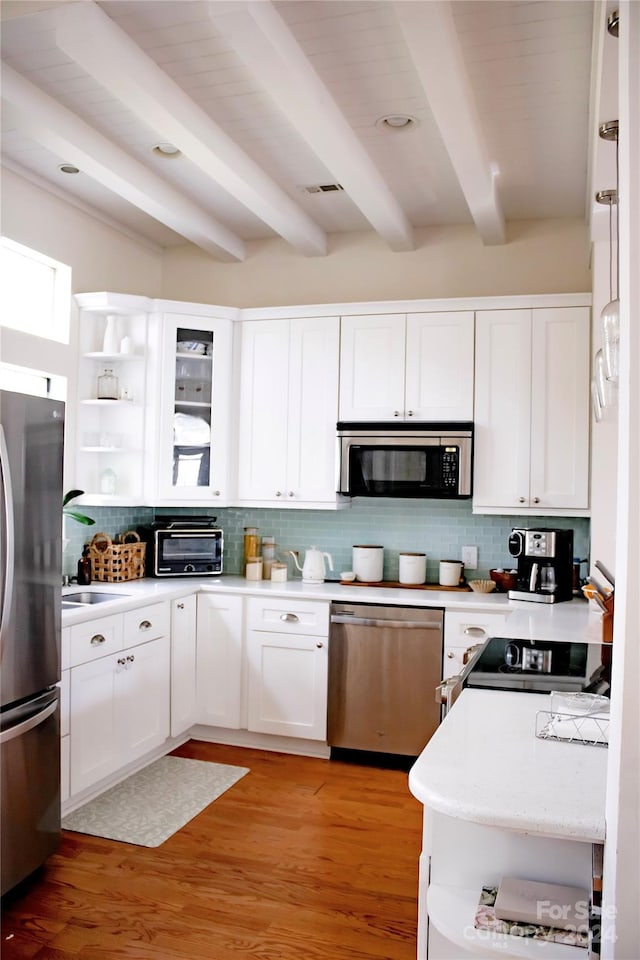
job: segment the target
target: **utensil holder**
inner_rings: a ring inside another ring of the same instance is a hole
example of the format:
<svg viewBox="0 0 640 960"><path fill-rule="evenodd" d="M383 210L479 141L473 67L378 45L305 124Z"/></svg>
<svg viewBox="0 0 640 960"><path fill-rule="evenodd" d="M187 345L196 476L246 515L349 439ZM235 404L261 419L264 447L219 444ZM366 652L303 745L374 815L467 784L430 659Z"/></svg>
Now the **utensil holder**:
<svg viewBox="0 0 640 960"><path fill-rule="evenodd" d="M613 639L614 602L614 597L611 595L604 600L604 605L607 611L602 613L602 643L612 643Z"/></svg>

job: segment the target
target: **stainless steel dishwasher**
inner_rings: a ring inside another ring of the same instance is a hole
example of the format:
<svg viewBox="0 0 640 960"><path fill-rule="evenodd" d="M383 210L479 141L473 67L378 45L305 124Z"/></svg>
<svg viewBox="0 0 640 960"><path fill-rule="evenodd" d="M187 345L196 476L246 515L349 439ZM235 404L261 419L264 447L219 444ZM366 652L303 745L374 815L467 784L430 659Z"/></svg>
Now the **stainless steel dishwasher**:
<svg viewBox="0 0 640 960"><path fill-rule="evenodd" d="M328 743L332 747L417 757L440 723L440 707L435 701L434 692L441 679L443 648L443 610L439 609L352 603L332 603L331 608L328 690Z"/></svg>

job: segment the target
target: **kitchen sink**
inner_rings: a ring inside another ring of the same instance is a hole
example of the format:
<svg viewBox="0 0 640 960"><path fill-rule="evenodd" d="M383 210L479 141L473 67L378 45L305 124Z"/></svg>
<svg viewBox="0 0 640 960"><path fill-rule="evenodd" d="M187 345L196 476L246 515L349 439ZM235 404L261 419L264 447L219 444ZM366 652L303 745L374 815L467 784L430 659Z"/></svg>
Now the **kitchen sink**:
<svg viewBox="0 0 640 960"><path fill-rule="evenodd" d="M127 594L121 594L105 592L82 591L65 595L62 600L63 608L68 608L77 605L88 605L126 598Z"/></svg>

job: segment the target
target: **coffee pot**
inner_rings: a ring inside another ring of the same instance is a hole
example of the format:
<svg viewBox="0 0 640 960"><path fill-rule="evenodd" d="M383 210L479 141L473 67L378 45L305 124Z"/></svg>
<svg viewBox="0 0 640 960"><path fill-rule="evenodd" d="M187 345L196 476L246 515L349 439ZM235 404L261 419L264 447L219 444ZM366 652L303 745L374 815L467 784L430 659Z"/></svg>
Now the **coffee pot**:
<svg viewBox="0 0 640 960"><path fill-rule="evenodd" d="M331 571L333 571L333 564L331 555L329 553L320 551L317 547L313 546L306 550L303 566L300 567L297 554L293 551L288 551L293 558L297 569L301 571L302 575L302 581L310 583L320 583L324 582L325 574L325 557Z"/></svg>

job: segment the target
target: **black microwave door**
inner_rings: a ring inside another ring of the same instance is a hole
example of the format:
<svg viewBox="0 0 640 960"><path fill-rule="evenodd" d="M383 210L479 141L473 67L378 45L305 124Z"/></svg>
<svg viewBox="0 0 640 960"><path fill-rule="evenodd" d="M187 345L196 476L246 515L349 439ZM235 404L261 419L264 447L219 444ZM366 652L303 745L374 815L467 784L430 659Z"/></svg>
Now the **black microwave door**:
<svg viewBox="0 0 640 960"><path fill-rule="evenodd" d="M350 457L350 492L352 496L421 498L447 495L443 469L442 447L438 446L378 445L372 446L351 446ZM457 471L454 485L452 492L457 489Z"/></svg>

